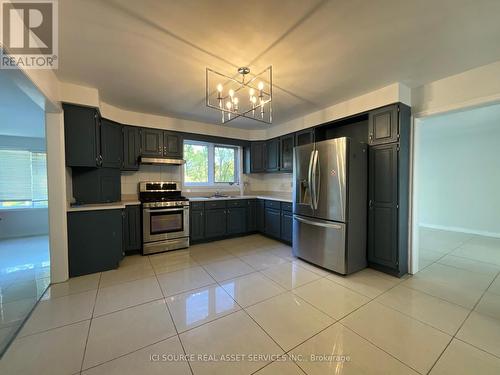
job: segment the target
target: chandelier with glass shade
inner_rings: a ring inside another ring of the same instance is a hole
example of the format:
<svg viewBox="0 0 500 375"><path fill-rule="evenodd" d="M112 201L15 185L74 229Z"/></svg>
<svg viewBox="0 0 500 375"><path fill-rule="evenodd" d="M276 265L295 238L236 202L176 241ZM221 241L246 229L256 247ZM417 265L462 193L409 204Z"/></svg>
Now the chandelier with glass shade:
<svg viewBox="0 0 500 375"><path fill-rule="evenodd" d="M208 68L206 70L206 104L208 107L220 111L221 121L224 124L239 118L244 118L253 120L268 124L272 124L272 65L257 74L253 75L248 67L242 67L238 69L238 73L231 77Z"/></svg>

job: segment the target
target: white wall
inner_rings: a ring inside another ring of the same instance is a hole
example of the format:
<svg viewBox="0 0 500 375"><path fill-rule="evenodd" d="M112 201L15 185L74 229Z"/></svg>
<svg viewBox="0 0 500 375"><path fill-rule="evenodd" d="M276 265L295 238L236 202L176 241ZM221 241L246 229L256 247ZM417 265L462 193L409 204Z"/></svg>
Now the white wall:
<svg viewBox="0 0 500 375"><path fill-rule="evenodd" d="M0 235L0 239L22 237L40 235L46 235L49 233L48 220L48 208L34 208L31 209L0 210L1 228Z"/></svg>
<svg viewBox="0 0 500 375"><path fill-rule="evenodd" d="M182 167L172 165L141 165L139 171L125 171L121 173L121 183L122 195L126 198L133 198L137 196L138 192L138 183L142 181L181 181L181 173Z"/></svg>
<svg viewBox="0 0 500 375"><path fill-rule="evenodd" d="M418 215L420 225L492 236L500 237L500 161L498 150L500 135L500 105L491 106L422 119L419 130L418 147L419 151L418 168L418 190L419 194Z"/></svg>

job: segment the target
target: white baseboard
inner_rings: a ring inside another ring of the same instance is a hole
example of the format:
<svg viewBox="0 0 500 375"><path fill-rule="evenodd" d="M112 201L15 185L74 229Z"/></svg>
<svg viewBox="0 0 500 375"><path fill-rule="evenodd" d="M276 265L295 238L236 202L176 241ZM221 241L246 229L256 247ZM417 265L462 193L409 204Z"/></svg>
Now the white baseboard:
<svg viewBox="0 0 500 375"><path fill-rule="evenodd" d="M425 223L419 223L419 227L425 227L425 228L441 230L447 231L464 233L482 236L500 238L500 233L494 232L484 231L467 228L449 226L437 225Z"/></svg>

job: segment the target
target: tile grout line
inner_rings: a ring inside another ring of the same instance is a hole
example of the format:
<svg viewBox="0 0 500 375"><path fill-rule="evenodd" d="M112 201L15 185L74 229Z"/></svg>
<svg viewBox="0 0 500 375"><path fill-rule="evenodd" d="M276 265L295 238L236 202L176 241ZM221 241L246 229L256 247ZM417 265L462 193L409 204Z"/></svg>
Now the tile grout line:
<svg viewBox="0 0 500 375"><path fill-rule="evenodd" d="M153 269L158 286L163 296L164 301L166 309L170 317L170 319L175 330L176 334L176 336L181 346L183 353L187 358L187 354L183 343L180 337L178 330L167 302L167 297L165 297L163 290L159 281L158 276L155 269L153 267ZM192 368L191 364L189 360L186 360L187 363L190 371L192 375L194 375L194 372ZM148 259L152 267L151 259L148 255Z"/></svg>
<svg viewBox="0 0 500 375"><path fill-rule="evenodd" d="M429 374L441 358L451 343L456 337L474 311L477 306L487 291L499 276L500 272L493 278L493 279L489 284L488 286L483 292L472 308L469 312L467 316L457 330L450 341L446 346L445 348L438 357L428 372L428 374ZM468 342L462 339L463 340L459 340L468 344ZM481 351L491 354L493 354L484 350ZM492 355L494 356L498 358L496 355Z"/></svg>
<svg viewBox="0 0 500 375"><path fill-rule="evenodd" d="M80 368L80 374L83 370L84 362L85 360L87 347L91 329L93 318L93 316L98 296L100 283L101 281L102 273L100 273L97 287L96 295L94 301L94 305L93 307L91 316L88 329L82 358Z"/></svg>

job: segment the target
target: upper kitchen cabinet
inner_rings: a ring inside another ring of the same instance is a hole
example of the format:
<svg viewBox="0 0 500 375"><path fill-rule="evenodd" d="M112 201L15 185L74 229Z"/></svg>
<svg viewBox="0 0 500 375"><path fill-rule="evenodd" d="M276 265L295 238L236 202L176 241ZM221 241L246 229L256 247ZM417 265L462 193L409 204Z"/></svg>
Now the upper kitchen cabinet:
<svg viewBox="0 0 500 375"><path fill-rule="evenodd" d="M298 146L314 143L315 139L314 134L314 129L310 128L311 129L306 129L295 133L295 145Z"/></svg>
<svg viewBox="0 0 500 375"><path fill-rule="evenodd" d="M183 139L181 135L175 132L165 131L159 129L141 128L141 156L148 157L152 157L178 159L182 159L183 155Z"/></svg>
<svg viewBox="0 0 500 375"><path fill-rule="evenodd" d="M100 117L97 108L86 107L68 104L63 104L64 116L65 140L65 147L66 165L72 167L97 167L101 165L100 142Z"/></svg>
<svg viewBox="0 0 500 375"><path fill-rule="evenodd" d="M258 173L266 171L266 142L252 142L250 149L250 169L251 173Z"/></svg>
<svg viewBox="0 0 500 375"><path fill-rule="evenodd" d="M277 139L272 139L266 142L266 172L275 172L279 170L280 164L280 138L275 138Z"/></svg>
<svg viewBox="0 0 500 375"><path fill-rule="evenodd" d="M168 158L179 159L183 159L183 139L181 135L177 133L173 132L165 131L164 134L164 145L163 156Z"/></svg>
<svg viewBox="0 0 500 375"><path fill-rule="evenodd" d="M96 167L121 168L123 159L123 153L122 128L120 124L106 119L101 119L98 110L94 108L67 104L63 104L64 114L66 165L72 167Z"/></svg>
<svg viewBox="0 0 500 375"><path fill-rule="evenodd" d="M142 128L141 131L141 156L152 157L163 157L164 141L163 130L156 129Z"/></svg>
<svg viewBox="0 0 500 375"><path fill-rule="evenodd" d="M295 143L295 138L294 134L289 134L291 135L284 136L280 138L280 171L287 172L293 172L293 150Z"/></svg>
<svg viewBox="0 0 500 375"><path fill-rule="evenodd" d="M100 144L101 146L102 167L111 168L121 168L123 161L123 138L122 125L106 119L102 119L101 122L100 132L101 140Z"/></svg>
<svg viewBox="0 0 500 375"><path fill-rule="evenodd" d="M386 144L389 143L397 142L399 138L399 105L396 104L369 112L368 139L370 145Z"/></svg>
<svg viewBox="0 0 500 375"><path fill-rule="evenodd" d="M131 171L139 169L139 159L141 151L141 147L140 128L133 126L123 126L123 163L122 170L131 170Z"/></svg>

